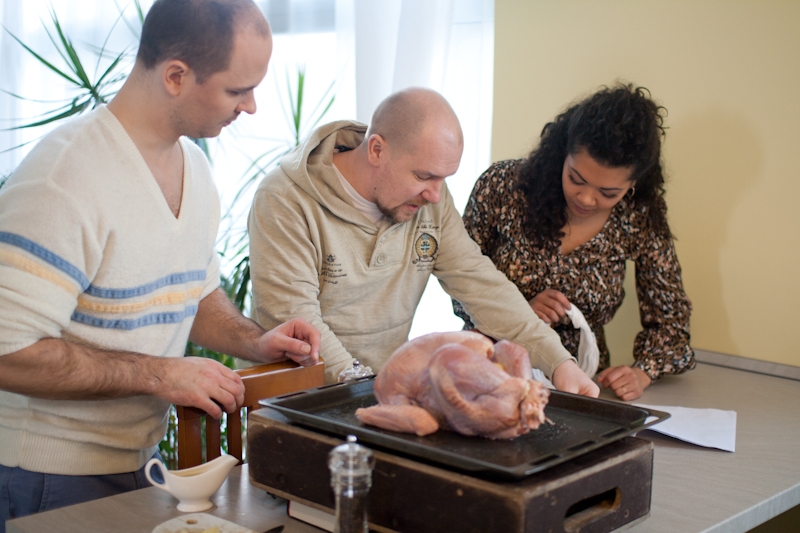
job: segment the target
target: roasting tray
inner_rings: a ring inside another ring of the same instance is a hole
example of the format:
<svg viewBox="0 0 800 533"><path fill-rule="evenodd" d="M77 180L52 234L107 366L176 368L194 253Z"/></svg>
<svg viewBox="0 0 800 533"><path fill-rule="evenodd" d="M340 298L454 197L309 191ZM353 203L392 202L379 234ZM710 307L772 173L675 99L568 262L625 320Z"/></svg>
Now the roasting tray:
<svg viewBox="0 0 800 533"><path fill-rule="evenodd" d="M260 401L261 405L277 410L294 423L343 438L352 434L365 444L427 463L447 467L483 477L518 479L541 471L626 437L670 417L669 413L552 390L545 414L554 424L545 423L538 429L511 440L494 440L478 437L469 437L443 430L424 437L390 431L361 423L355 415L355 409L376 404L373 392L373 377L356 381L324 386L306 391Z"/></svg>

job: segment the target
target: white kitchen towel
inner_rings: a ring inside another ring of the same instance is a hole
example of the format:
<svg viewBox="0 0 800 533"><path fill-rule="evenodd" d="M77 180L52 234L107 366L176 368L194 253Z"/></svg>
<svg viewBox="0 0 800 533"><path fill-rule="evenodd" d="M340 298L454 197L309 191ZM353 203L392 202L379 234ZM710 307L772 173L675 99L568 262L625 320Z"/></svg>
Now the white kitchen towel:
<svg viewBox="0 0 800 533"><path fill-rule="evenodd" d="M538 368L532 368L532 376L533 380L543 383L547 388L551 389L555 389L555 387L550 380L548 380L544 373Z"/></svg>
<svg viewBox="0 0 800 533"><path fill-rule="evenodd" d="M599 363L599 350L597 344L596 338L580 309L575 305L570 302L570 308L566 310L566 314L570 319L575 329L580 329L580 337L578 351L578 363L581 369L587 374L589 378L593 378L597 371Z"/></svg>

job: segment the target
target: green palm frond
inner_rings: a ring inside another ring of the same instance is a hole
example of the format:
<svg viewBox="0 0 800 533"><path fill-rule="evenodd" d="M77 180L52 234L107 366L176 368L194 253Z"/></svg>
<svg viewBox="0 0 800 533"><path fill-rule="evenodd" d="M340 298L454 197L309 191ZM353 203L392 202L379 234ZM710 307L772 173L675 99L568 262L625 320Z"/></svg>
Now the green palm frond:
<svg viewBox="0 0 800 533"><path fill-rule="evenodd" d="M335 101L334 91L336 84L336 79L327 87L322 96L317 102L308 117L307 121L303 123L306 78L305 67L300 66L297 71L296 83L292 83L288 70L286 74L286 85L289 96L288 109L284 101L280 102L287 121L292 127L293 147L298 145L307 134L316 127Z"/></svg>
<svg viewBox="0 0 800 533"><path fill-rule="evenodd" d="M30 144L38 142L42 137L41 136L34 139L32 139L23 143L19 145L14 146L1 151L0 150L0 154L3 154L12 151Z"/></svg>
<svg viewBox="0 0 800 533"><path fill-rule="evenodd" d="M14 98L30 102L47 104L51 104L62 103L66 100L63 99L51 100L40 100L27 97L19 95L3 89L0 89L0 91ZM43 116L48 113L44 113Z"/></svg>
<svg viewBox="0 0 800 533"><path fill-rule="evenodd" d="M145 14L142 8L139 0L134 0L133 2L137 19L138 26L133 25L124 17L123 20L125 24L137 40L138 41L141 36L141 29L145 18ZM120 7L116 0L114 1L121 14L126 11L127 7Z"/></svg>
<svg viewBox="0 0 800 533"><path fill-rule="evenodd" d="M298 69L297 78L297 89L295 95L295 97L290 99L293 129L294 134L295 146L299 145L300 141L301 119L304 93L305 77L305 67ZM287 74L287 85L291 85L288 79L288 71Z"/></svg>
<svg viewBox="0 0 800 533"><path fill-rule="evenodd" d="M75 46L63 29L56 13L51 7L50 11L52 30L44 23L44 31L65 67L60 67L29 46L6 28L6 32L43 66L67 82L78 95L65 104L45 112L34 120L7 129L12 130L33 128L50 124L73 116L108 102L116 92L116 86L126 78L126 74L118 71L122 61L130 55L128 49L118 53L110 53L105 49L112 31L110 31L101 47L94 52L98 56L95 68L95 80L91 79ZM111 60L108 66L100 73L100 62L103 58ZM30 101L36 100L6 92L12 96Z"/></svg>
<svg viewBox="0 0 800 533"><path fill-rule="evenodd" d="M92 100L87 98L83 99L76 98L70 104L49 113L47 118L34 122L10 128L10 130L14 130L32 128L49 124L72 116L80 113L87 109L92 104Z"/></svg>
<svg viewBox="0 0 800 533"><path fill-rule="evenodd" d="M304 108L306 75L304 67L299 67L296 74L296 83L293 84L288 71L286 73L286 84L288 96L288 104L281 98L280 103L288 124L290 124L292 138L290 142L280 142L261 154L254 159L244 173L244 178L241 182L239 188L223 218L229 218L236 209L241 201L258 181L262 177L277 164L280 159L298 145L306 135L318 125L321 120L330 109L335 99L334 92L336 81L332 82L326 89L311 111L305 124L302 119Z"/></svg>
<svg viewBox="0 0 800 533"><path fill-rule="evenodd" d="M79 82L60 70L24 43L15 35L6 28L4 28L9 35L44 65L58 75L75 85L79 85Z"/></svg>

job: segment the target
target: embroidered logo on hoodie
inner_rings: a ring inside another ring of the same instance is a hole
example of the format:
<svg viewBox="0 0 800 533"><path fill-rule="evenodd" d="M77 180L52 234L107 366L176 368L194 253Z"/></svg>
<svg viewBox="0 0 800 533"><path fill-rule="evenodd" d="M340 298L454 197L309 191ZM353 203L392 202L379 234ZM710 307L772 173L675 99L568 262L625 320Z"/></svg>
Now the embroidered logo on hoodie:
<svg viewBox="0 0 800 533"><path fill-rule="evenodd" d="M321 270L321 274L324 283L338 284L338 278L345 277L348 275L341 269L342 264L337 262L337 258L335 255L329 254L326 258Z"/></svg>
<svg viewBox="0 0 800 533"><path fill-rule="evenodd" d="M438 240L428 233L422 233L417 239L414 246L414 250L418 258L418 259L412 261L412 264L433 262L439 247Z"/></svg>

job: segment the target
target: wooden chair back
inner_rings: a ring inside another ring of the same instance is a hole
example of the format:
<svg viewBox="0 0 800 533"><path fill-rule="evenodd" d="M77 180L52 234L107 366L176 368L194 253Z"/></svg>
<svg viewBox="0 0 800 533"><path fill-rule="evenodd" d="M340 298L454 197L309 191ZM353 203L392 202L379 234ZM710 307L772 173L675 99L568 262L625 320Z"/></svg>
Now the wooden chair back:
<svg viewBox="0 0 800 533"><path fill-rule="evenodd" d="M245 386L245 397L242 407L249 410L259 407L258 400L296 392L324 385L324 362L310 367L303 367L291 361L283 361L236 370L241 376ZM200 465L203 461L202 454L202 419L206 418L206 460L210 461L220 456L221 438L220 421L214 419L201 410L193 407L176 406L178 431L178 469ZM235 412L227 414L227 436L228 454L233 455L243 462L242 425L239 410Z"/></svg>

